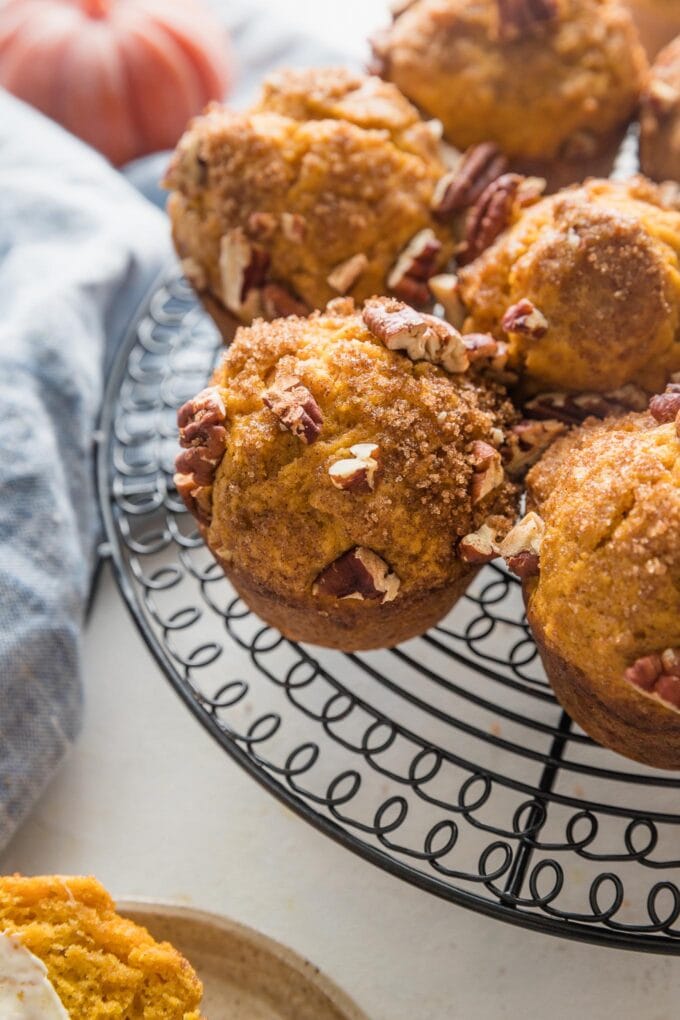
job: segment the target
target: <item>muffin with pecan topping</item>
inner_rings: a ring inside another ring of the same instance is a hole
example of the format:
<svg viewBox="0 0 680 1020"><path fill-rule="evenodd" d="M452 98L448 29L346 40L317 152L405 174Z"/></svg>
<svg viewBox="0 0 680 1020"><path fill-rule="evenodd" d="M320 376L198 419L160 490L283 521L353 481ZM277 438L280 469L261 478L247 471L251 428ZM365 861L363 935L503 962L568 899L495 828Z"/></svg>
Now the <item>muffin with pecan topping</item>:
<svg viewBox="0 0 680 1020"><path fill-rule="evenodd" d="M434 218L430 207L435 186L444 172L437 135L393 84L344 70L330 69L277 72L265 81L259 102L247 113L235 113L215 104L192 122L178 146L166 178L174 240L186 273L225 333L233 324L226 312L246 323L254 317L307 313L341 294L362 300L375 293L391 293L420 306L431 301L426 281L451 257L453 242L449 226Z"/></svg>
<svg viewBox="0 0 680 1020"><path fill-rule="evenodd" d="M625 6L630 9L636 23L643 44L651 60L680 32L680 6L676 0L624 0Z"/></svg>
<svg viewBox="0 0 680 1020"><path fill-rule="evenodd" d="M289 638L349 650L388 646L415 635L437 622L463 593L479 565L492 559L514 516L518 492L505 473L501 456L507 428L514 414L500 387L477 381L467 369L482 347L469 344L449 325L391 298L372 298L360 312L347 298L334 300L323 313L256 323L238 331L209 387L181 409L179 419L183 453L178 457L176 483L213 553L248 606Z"/></svg>
<svg viewBox="0 0 680 1020"><path fill-rule="evenodd" d="M518 374L520 396L534 396L533 411L571 421L605 410L608 399L615 410L646 408L646 394L658 392L680 367L680 212L666 205L663 192L642 177L624 182L594 180L543 199L529 209L511 212L511 226L477 259L459 273L459 294L468 311L466 330L490 332L509 343L509 367Z"/></svg>
<svg viewBox="0 0 680 1020"><path fill-rule="evenodd" d="M680 388L679 384L651 402L652 413L633 414L599 423L592 419L556 442L527 476L528 502L534 519L522 524L506 540L506 554L525 556L518 572L523 575L529 620L551 684L564 709L599 743L641 762L664 768L680 768L680 514Z"/></svg>
<svg viewBox="0 0 680 1020"><path fill-rule="evenodd" d="M640 161L643 172L654 180L680 182L680 36L660 53L651 70L649 81L642 98L640 118Z"/></svg>
<svg viewBox="0 0 680 1020"><path fill-rule="evenodd" d="M461 149L487 140L497 143L516 169L549 177L552 188L583 179L587 173L607 175L626 126L633 119L646 71L646 58L630 15L616 0L417 0L400 5L391 27L374 40L375 70L398 85L417 106L442 121L447 139Z"/></svg>

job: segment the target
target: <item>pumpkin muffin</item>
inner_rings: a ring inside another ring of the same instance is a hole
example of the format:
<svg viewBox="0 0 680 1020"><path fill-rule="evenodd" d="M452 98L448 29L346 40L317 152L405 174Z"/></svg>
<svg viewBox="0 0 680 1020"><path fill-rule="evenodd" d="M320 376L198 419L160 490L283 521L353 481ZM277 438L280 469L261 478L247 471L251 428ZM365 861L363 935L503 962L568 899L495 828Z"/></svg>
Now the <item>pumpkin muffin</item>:
<svg viewBox="0 0 680 1020"><path fill-rule="evenodd" d="M680 182L680 36L661 51L651 70L649 82L642 99L640 122L640 152L641 168L646 175L655 180Z"/></svg>
<svg viewBox="0 0 680 1020"><path fill-rule="evenodd" d="M680 364L680 212L666 205L663 191L641 177L624 182L594 180L545 198L525 211L508 209L509 229L459 274L459 293L468 312L465 330L491 333L509 342L509 366L519 374L519 395L549 394L539 405L564 405L564 393L605 394L636 411L646 407L645 393L659 392ZM578 401L587 407L589 398L578 396ZM496 225L498 233L506 223L505 219Z"/></svg>
<svg viewBox="0 0 680 1020"><path fill-rule="evenodd" d="M417 312L396 299L374 298L359 312L351 299L335 299L323 313L263 322L239 329L209 387L179 410L180 442L186 448L177 459L176 487L197 519L208 546L247 605L289 638L347 650L391 646L434 625L463 593L478 568L497 553L496 541L512 526L517 499L517 488L505 475L501 452L514 414L500 387L482 382L467 369L483 348L480 337L467 341L442 320ZM493 357L495 342L487 336L484 357Z"/></svg>
<svg viewBox="0 0 680 1020"><path fill-rule="evenodd" d="M651 59L680 32L680 6L676 0L624 0L624 5L631 10L643 44L648 55Z"/></svg>
<svg viewBox="0 0 680 1020"><path fill-rule="evenodd" d="M14 960L11 972L0 974L0 989L27 1005L41 1003L42 1011L25 1015L52 1018L68 1017L74 1020L198 1020L202 990L200 981L186 960L169 944L156 942L145 929L117 915L111 897L95 879L86 877L26 877L0 876L0 967L8 960ZM10 1012L11 1017L25 1014Z"/></svg>
<svg viewBox="0 0 680 1020"><path fill-rule="evenodd" d="M632 414L599 422L592 419L556 442L527 476L529 515L506 538L503 553L523 579L527 613L545 668L558 700L575 721L599 743L633 759L662 768L680 768L680 502L680 384L652 401L652 413Z"/></svg>
<svg viewBox="0 0 680 1020"><path fill-rule="evenodd" d="M517 170L547 176L553 188L582 179L587 173L607 175L627 125L632 121L646 74L646 59L629 12L613 0L418 0L399 4L392 26L374 40L374 69L393 82L420 108L443 123L446 138L460 150L484 141L496 142Z"/></svg>
<svg viewBox="0 0 680 1020"><path fill-rule="evenodd" d="M444 172L439 139L394 85L344 70L330 69L277 72L265 81L259 102L247 113L235 113L215 104L191 123L178 146L164 184L173 191L168 202L175 244L186 274L227 335L232 322L225 312L246 323L253 318L305 313L342 294L362 300L375 293L390 293L421 306L431 301L426 281L446 263L454 248L449 228L434 217L430 207L435 187Z"/></svg>

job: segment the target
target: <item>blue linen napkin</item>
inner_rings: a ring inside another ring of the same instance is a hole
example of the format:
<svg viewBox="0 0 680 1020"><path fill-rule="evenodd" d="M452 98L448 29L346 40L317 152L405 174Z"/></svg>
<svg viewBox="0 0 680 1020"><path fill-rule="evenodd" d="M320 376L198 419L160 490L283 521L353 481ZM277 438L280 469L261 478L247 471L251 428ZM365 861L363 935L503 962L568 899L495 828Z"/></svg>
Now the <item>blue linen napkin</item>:
<svg viewBox="0 0 680 1020"><path fill-rule="evenodd" d="M0 845L1 849L38 796L77 733L81 714L79 636L89 584L98 523L93 489L92 440L100 403L105 346L116 347L137 305L170 251L165 216L143 199L104 159L28 107L0 91Z"/></svg>
<svg viewBox="0 0 680 1020"><path fill-rule="evenodd" d="M77 735L81 719L80 636L98 534L98 521L93 483L92 441L101 401L103 366L112 357L137 306L170 253L168 221L151 203L165 204L158 183L169 157L165 152L134 163L125 172L138 191L97 154L39 114L0 90L0 852L31 808ZM232 36L239 68L238 87L230 102L241 107L253 98L263 74L276 66L342 63L342 54L322 47L248 0L213 0Z"/></svg>

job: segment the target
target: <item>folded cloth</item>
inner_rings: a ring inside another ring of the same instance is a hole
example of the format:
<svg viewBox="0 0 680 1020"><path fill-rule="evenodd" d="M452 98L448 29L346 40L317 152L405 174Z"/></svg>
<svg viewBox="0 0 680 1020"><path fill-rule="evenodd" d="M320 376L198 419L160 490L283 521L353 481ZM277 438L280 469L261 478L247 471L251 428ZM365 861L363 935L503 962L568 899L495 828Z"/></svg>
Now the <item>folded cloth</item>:
<svg viewBox="0 0 680 1020"><path fill-rule="evenodd" d="M0 849L26 814L77 733L80 724L79 635L90 578L98 524L93 486L92 441L101 398L105 345L116 346L140 300L170 252L166 218L93 151L25 105L0 92Z"/></svg>
<svg viewBox="0 0 680 1020"><path fill-rule="evenodd" d="M101 399L103 364L113 355L134 311L171 249L166 218L99 156L52 123L0 90L0 555L0 851L29 810L78 732L81 714L79 640L99 527L93 486L92 441ZM323 48L300 32L283 27L271 13L247 0L212 0L233 36L239 64L239 87L231 101L240 107L251 100L263 74L275 66L341 62L341 54ZM160 206L164 199L156 184L167 163L167 153L139 161L129 169L130 180Z"/></svg>

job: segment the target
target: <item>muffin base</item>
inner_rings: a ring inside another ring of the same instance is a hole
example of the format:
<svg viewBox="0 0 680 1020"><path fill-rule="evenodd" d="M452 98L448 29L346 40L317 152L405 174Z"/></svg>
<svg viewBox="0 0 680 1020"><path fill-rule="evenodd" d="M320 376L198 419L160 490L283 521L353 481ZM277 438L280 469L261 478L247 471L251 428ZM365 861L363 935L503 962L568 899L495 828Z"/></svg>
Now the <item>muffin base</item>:
<svg viewBox="0 0 680 1020"><path fill-rule="evenodd" d="M601 745L640 763L663 769L680 769L680 714L627 685L623 678L615 678L610 683L612 687L623 685L623 691L617 690L616 707L608 700L606 687L595 683L580 669L568 661L548 642L542 629L528 608L527 616L538 650L552 688L560 704L573 720L590 736Z"/></svg>
<svg viewBox="0 0 680 1020"><path fill-rule="evenodd" d="M547 183L546 193L550 194L574 184L580 184L588 177L606 178L610 176L628 127L627 124L603 141L598 153L592 156L570 159L560 157L550 160L513 160L511 170L529 176L544 177Z"/></svg>
<svg viewBox="0 0 680 1020"><path fill-rule="evenodd" d="M238 594L250 609L266 623L280 631L283 636L292 641L303 642L348 652L392 647L411 638L419 636L442 619L465 592L478 570L473 567L452 584L424 592L400 597L386 604L368 600L318 598L286 599L262 584L258 584L211 551ZM201 528L205 539L205 528Z"/></svg>

